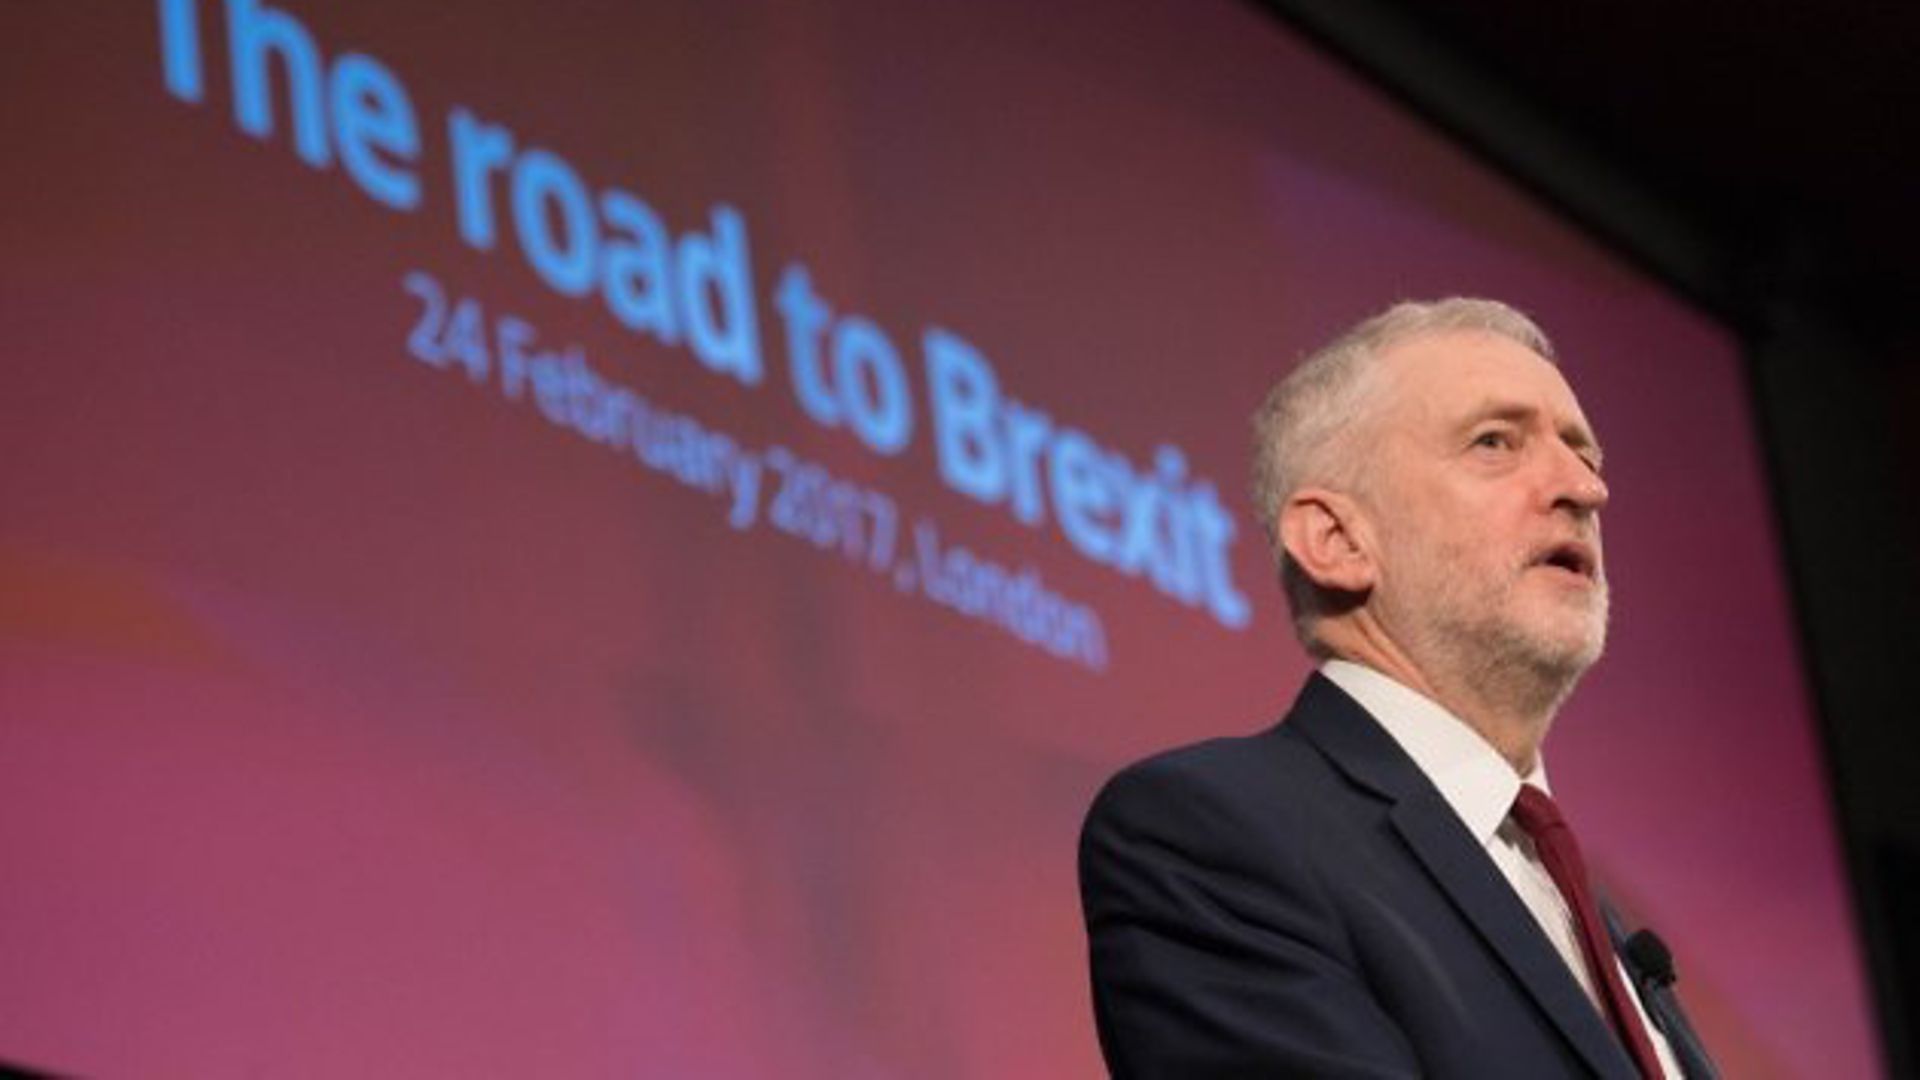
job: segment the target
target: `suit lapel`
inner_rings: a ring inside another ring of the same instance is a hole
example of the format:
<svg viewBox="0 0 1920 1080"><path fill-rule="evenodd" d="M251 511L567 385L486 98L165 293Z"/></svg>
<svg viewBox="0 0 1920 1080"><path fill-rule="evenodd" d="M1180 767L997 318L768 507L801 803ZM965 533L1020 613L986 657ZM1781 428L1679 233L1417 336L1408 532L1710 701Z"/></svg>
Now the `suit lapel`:
<svg viewBox="0 0 1920 1080"><path fill-rule="evenodd" d="M1552 1020L1594 1068L1604 1075L1638 1075L1596 1010L1511 887L1436 792L1429 795L1411 795L1397 802L1389 817L1430 874Z"/></svg>
<svg viewBox="0 0 1920 1080"><path fill-rule="evenodd" d="M1367 712L1334 685L1316 673L1308 683L1287 722L1321 750L1347 777L1392 803L1389 819L1422 866L1589 1065L1602 1076L1636 1077L1638 1071L1511 886L1430 781Z"/></svg>

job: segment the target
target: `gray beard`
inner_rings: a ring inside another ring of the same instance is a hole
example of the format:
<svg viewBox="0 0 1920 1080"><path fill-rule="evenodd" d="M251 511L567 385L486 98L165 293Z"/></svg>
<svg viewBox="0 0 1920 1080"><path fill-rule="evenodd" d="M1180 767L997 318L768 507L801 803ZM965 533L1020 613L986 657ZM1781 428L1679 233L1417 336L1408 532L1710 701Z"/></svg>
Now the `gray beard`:
<svg viewBox="0 0 1920 1080"><path fill-rule="evenodd" d="M1484 703L1509 714L1550 720L1604 650L1610 596L1603 580L1596 601L1598 631L1583 642L1571 644L1554 640L1493 617L1473 617L1453 589L1441 588L1432 620L1407 643L1411 655L1436 686ZM1505 597L1497 597L1491 607L1497 610L1505 608Z"/></svg>
<svg viewBox="0 0 1920 1080"><path fill-rule="evenodd" d="M1508 627L1480 628L1470 637L1453 636L1450 651L1457 653L1450 667L1476 697L1519 715L1551 718L1571 694L1586 671L1597 661L1604 647L1604 626L1592 645L1573 648L1551 645Z"/></svg>

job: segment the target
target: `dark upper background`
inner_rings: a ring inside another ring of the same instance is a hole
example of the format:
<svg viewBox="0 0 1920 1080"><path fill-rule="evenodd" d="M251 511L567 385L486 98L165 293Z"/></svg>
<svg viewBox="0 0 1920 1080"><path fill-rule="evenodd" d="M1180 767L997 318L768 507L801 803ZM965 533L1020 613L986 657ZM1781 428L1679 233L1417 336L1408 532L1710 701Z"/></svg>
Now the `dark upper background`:
<svg viewBox="0 0 1920 1080"><path fill-rule="evenodd" d="M1663 3L1652 0L1564 0L1550 5L1512 0L1454 0L1446 5L1397 4L1437 37L1564 120L1568 126L1693 220L1733 261L1736 306L1786 291L1808 293L1871 325L1920 289L1920 219L1913 207L1920 153L1915 114L1920 111L1920 6L1858 0L1827 4L1766 0L1738 3Z"/></svg>
<svg viewBox="0 0 1920 1080"><path fill-rule="evenodd" d="M1912 299L1920 294L1920 122L1920 5L1892 2L1539 0L1265 0L1267 6L1732 326L1744 340L1810 667L1893 1076L1920 1076L1920 783L1920 717L1913 674L1920 665L1920 343Z"/></svg>
<svg viewBox="0 0 1920 1080"><path fill-rule="evenodd" d="M1920 149L1914 116L1920 108L1920 5L1854 0L1816 5L1790 0L1726 2L1631 0L1449 0L1445 5L1393 0L1273 0L1268 6L1342 49L1386 50L1392 60L1421 53L1416 64L1455 71L1510 99L1504 104L1620 173L1717 248L1719 282L1701 300L1736 319L1754 302L1785 292L1815 296L1872 324L1920 288L1920 265L1910 256L1920 242L1920 219L1912 208ZM1421 90L1401 86L1417 109L1436 112ZM1390 83L1425 77L1399 70L1385 73ZM1467 130L1468 142L1487 141Z"/></svg>

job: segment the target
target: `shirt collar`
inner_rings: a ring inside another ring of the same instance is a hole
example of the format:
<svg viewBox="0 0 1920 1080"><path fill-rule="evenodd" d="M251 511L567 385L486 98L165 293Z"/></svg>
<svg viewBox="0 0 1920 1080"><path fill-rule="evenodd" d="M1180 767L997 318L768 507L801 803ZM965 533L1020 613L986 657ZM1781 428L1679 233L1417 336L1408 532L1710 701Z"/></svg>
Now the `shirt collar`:
<svg viewBox="0 0 1920 1080"><path fill-rule="evenodd" d="M1481 845L1488 845L1507 816L1524 780L1548 792L1544 763L1538 762L1525 778L1516 774L1506 760L1472 728L1434 701L1375 670L1349 661L1334 659L1323 663L1320 672L1372 715L1434 785Z"/></svg>

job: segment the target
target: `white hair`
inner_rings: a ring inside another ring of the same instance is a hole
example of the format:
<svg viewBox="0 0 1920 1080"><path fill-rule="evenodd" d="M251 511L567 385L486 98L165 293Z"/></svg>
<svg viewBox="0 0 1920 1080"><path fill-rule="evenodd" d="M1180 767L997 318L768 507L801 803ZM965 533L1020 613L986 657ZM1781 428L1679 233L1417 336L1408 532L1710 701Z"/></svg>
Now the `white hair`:
<svg viewBox="0 0 1920 1080"><path fill-rule="evenodd" d="M1461 331L1487 332L1514 340L1552 363L1553 349L1544 332L1523 313L1499 301L1454 297L1428 302L1403 301L1363 321L1308 356L1276 384L1254 414L1251 489L1256 517L1265 530L1299 639L1312 655L1325 655L1317 637L1317 623L1337 601L1300 572L1287 553L1279 532L1279 511L1295 491L1314 483L1351 490L1364 479L1365 453L1350 437L1365 415L1374 389L1377 357L1390 348L1416 338Z"/></svg>

